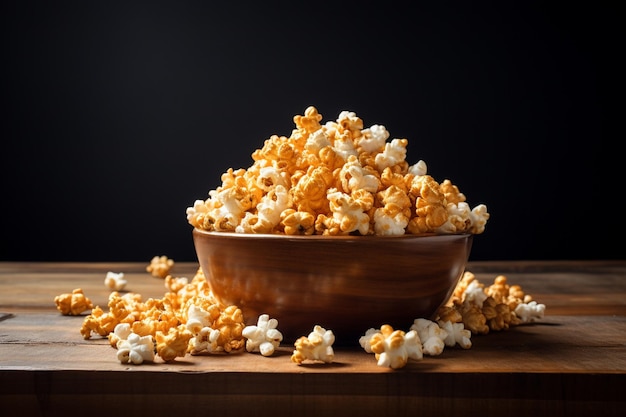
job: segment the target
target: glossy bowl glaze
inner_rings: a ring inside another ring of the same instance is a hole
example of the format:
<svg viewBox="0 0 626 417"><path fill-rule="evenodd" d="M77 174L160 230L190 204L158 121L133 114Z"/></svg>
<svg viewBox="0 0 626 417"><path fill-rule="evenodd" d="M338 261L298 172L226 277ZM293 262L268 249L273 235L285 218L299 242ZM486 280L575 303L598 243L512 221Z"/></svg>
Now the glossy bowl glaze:
<svg viewBox="0 0 626 417"><path fill-rule="evenodd" d="M437 309L449 298L465 269L471 248L473 234L420 236L408 235L391 237L375 236L297 236L245 234L203 231L194 228L193 238L199 263L215 296L223 303L240 307L247 325L256 324L259 315L266 313L278 320L278 328L284 335L283 343L292 344L298 337L308 335L316 324L333 331L337 344L345 345L358 344L358 339L370 328L390 324L395 328L407 331L415 318L432 318Z"/></svg>

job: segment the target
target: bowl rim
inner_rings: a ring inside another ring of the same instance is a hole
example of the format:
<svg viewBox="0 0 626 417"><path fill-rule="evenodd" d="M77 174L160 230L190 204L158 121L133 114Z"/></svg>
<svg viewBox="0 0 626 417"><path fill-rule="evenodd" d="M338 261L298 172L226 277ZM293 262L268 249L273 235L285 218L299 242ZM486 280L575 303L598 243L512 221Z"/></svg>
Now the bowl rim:
<svg viewBox="0 0 626 417"><path fill-rule="evenodd" d="M467 237L474 235L468 232L456 233L428 233L414 234L406 233L402 235L322 235L318 234L306 235L289 235L282 233L246 233L215 231L211 231L194 227L193 233L216 237L217 236L233 238L248 239L256 238L261 239L290 240L321 240L336 241L359 240L363 241L368 240L401 240L425 238L438 238Z"/></svg>

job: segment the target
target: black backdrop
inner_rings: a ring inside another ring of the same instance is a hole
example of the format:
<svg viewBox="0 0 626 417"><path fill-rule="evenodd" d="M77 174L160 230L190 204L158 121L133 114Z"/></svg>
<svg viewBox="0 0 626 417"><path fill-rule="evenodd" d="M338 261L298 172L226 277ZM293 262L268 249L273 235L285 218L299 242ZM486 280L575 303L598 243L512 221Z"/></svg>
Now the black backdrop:
<svg viewBox="0 0 626 417"><path fill-rule="evenodd" d="M608 3L459 2L472 4L461 6L446 2L405 3L411 7L389 2L368 8L360 2L286 2L279 7L270 2L231 3L197 2L2 2L3 66L2 90L1 233L0 260L55 261L148 261L155 255L166 255L179 262L196 260L185 208L219 184L220 174L228 168L247 168L251 163L250 153L272 134L290 135L293 117L314 104L327 121L335 119L341 110L355 111L367 125L384 124L393 136L409 138L408 161L424 160L437 181L450 178L465 193L471 206L485 202L491 214L485 233L475 239L471 260L546 259L624 259L624 228L619 143L623 141L623 73L617 58L623 53L623 16Z"/></svg>

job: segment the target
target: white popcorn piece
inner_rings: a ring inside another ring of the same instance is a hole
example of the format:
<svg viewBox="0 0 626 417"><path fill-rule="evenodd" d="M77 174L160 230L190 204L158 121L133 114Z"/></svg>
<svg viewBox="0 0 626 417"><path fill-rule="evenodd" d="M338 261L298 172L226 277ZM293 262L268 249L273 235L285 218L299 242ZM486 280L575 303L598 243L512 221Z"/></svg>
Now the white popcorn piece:
<svg viewBox="0 0 626 417"><path fill-rule="evenodd" d="M487 210L487 206L484 204L480 204L473 208L470 214L471 225L470 228L470 232L475 234L479 234L483 233L487 222L490 216Z"/></svg>
<svg viewBox="0 0 626 417"><path fill-rule="evenodd" d="M395 236L404 235L409 221L408 217L403 214L404 213L399 212L394 215L390 215L384 208L377 208L374 213L374 228L376 235L383 236Z"/></svg>
<svg viewBox="0 0 626 417"><path fill-rule="evenodd" d="M283 338L282 334L277 328L278 322L275 318L270 319L268 314L261 314L257 321L257 325L246 326L242 332L242 336L246 338L246 350L249 352L260 352L262 356L271 356L279 346Z"/></svg>
<svg viewBox="0 0 626 417"><path fill-rule="evenodd" d="M394 333L384 339L384 351L378 355L377 365L383 367L389 367L393 369L398 369L404 367L407 363L409 359L419 360L423 358L422 345L418 334L414 329L406 333L402 332L402 342L394 342Z"/></svg>
<svg viewBox="0 0 626 417"><path fill-rule="evenodd" d="M409 329L417 331L419 337L422 342L422 347L423 353L433 356L441 355L445 347L445 340L448 335L446 331L440 327L437 323L427 319L422 318L414 319L414 323Z"/></svg>
<svg viewBox="0 0 626 417"><path fill-rule="evenodd" d="M409 173L415 176L422 176L427 174L427 165L424 160L419 160L418 162L410 166L408 170Z"/></svg>
<svg viewBox="0 0 626 417"><path fill-rule="evenodd" d="M449 321L438 321L439 326L448 334L444 341L445 345L451 347L458 345L464 349L468 349L472 347L471 335L471 331L464 328L464 324L462 322L456 323Z"/></svg>
<svg viewBox="0 0 626 417"><path fill-rule="evenodd" d="M340 156L345 160L347 160L352 156L358 156L358 152L355 147L354 143L352 139L348 137L336 137L333 146L333 150Z"/></svg>
<svg viewBox="0 0 626 417"><path fill-rule="evenodd" d="M324 328L319 325L315 325L313 331L306 337L300 337L294 344L296 348L291 356L291 360L299 365L306 360L319 361L330 363L334 360L334 350L332 346L335 340L335 336L333 332Z"/></svg>
<svg viewBox="0 0 626 417"><path fill-rule="evenodd" d="M383 152L376 155L375 162L377 168L381 173L386 167L393 166L405 160L407 150L406 147L409 142L405 139L394 139L390 142L386 143Z"/></svg>
<svg viewBox="0 0 626 417"><path fill-rule="evenodd" d="M110 289L114 291L121 291L127 286L127 281L124 277L124 273L116 273L109 270L106 275L104 282L105 286Z"/></svg>
<svg viewBox="0 0 626 417"><path fill-rule="evenodd" d="M120 323L115 326L113 333L117 338L119 340L126 340L128 337L132 332L131 327L129 323Z"/></svg>
<svg viewBox="0 0 626 417"><path fill-rule="evenodd" d="M404 367L407 363L409 359L419 360L423 359L422 344L417 331L413 330L406 332L399 330L394 330L392 326L385 324L379 329L369 328L364 335L359 338L359 343L367 353L374 353L377 360L377 365L383 367L388 367L394 369L398 369Z"/></svg>
<svg viewBox="0 0 626 417"><path fill-rule="evenodd" d="M351 192L357 190L365 190L373 193L377 191L380 185L380 180L374 175L363 168L356 156L350 156L348 160L343 166L339 174L339 175L343 189L347 192Z"/></svg>
<svg viewBox="0 0 626 417"><path fill-rule="evenodd" d="M223 349L219 344L220 331L207 326L200 329L189 341L189 351L191 355L198 355L204 352L211 353L221 352Z"/></svg>
<svg viewBox="0 0 626 417"><path fill-rule="evenodd" d="M472 304L482 308L483 304L485 300L488 296L484 290L484 286L477 280L472 280L467 286L464 292L464 302Z"/></svg>
<svg viewBox="0 0 626 417"><path fill-rule="evenodd" d="M359 339L359 343L362 348L368 353L373 353L371 346L371 341L372 337L376 334L380 334L382 332L378 329L370 328Z"/></svg>
<svg viewBox="0 0 626 417"><path fill-rule="evenodd" d="M389 133L383 125L373 125L369 128L365 129L361 131L362 135L357 141L357 146L359 146L362 151L370 153L376 152L382 149L390 135Z"/></svg>
<svg viewBox="0 0 626 417"><path fill-rule="evenodd" d="M117 358L122 363L131 363L137 365L141 364L145 361L150 362L154 362L155 352L155 345L151 335L141 336L131 332L125 340L119 340L117 344Z"/></svg>
<svg viewBox="0 0 626 417"><path fill-rule="evenodd" d="M286 187L282 185L278 185L270 190L262 199L257 206L259 221L268 223L272 225L272 227L278 224L280 220L280 213L290 207L291 203L289 193Z"/></svg>
<svg viewBox="0 0 626 417"><path fill-rule="evenodd" d="M331 142L328 138L323 129L319 129L310 135L307 139L305 146L306 150L313 154L318 154L321 149L327 146L332 146Z"/></svg>
<svg viewBox="0 0 626 417"><path fill-rule="evenodd" d="M467 229L467 225L471 222L470 218L471 212L469 205L465 202L460 202L457 204L449 203L445 206L448 213L448 217L445 223L434 230L438 233L452 233L463 232Z"/></svg>
<svg viewBox="0 0 626 417"><path fill-rule="evenodd" d="M528 323L536 321L544 317L545 309L545 304L540 304L535 301L531 301L528 303L521 303L516 307L514 311L516 315L521 321L523 323Z"/></svg>
<svg viewBox="0 0 626 417"><path fill-rule="evenodd" d="M269 191L270 189L279 185L280 185L288 189L289 185L289 181L286 177L286 173L280 171L277 167L273 166L268 166L264 167L260 167L259 174L256 180L256 185L261 189L265 191Z"/></svg>
<svg viewBox="0 0 626 417"><path fill-rule="evenodd" d="M191 331L194 335L198 334L205 327L209 326L210 322L210 313L204 310L200 307L191 303L187 311L187 317L186 328Z"/></svg>
<svg viewBox="0 0 626 417"><path fill-rule="evenodd" d="M208 208L203 200L198 199L194 201L193 206L187 207L186 212L186 218L190 224L197 225L196 220L199 216L208 213Z"/></svg>

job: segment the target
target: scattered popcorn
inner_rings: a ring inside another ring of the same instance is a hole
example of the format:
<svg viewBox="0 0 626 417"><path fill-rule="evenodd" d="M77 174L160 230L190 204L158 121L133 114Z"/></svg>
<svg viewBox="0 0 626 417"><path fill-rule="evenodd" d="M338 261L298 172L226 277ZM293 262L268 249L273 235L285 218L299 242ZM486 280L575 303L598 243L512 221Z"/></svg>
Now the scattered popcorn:
<svg viewBox="0 0 626 417"><path fill-rule="evenodd" d="M484 285L480 283L476 280L469 283L465 291L465 295L464 300L467 302L482 308L484 302L489 296L484 289Z"/></svg>
<svg viewBox="0 0 626 417"><path fill-rule="evenodd" d="M127 337L127 339L120 339L117 343L117 358L122 364L131 363L137 365L141 364L145 361L151 362L154 361L155 355L154 344L152 336L140 336L134 333L130 333Z"/></svg>
<svg viewBox="0 0 626 417"><path fill-rule="evenodd" d="M160 278L166 278L169 274L174 265L174 261L166 256L156 256L152 258L150 264L146 267L146 271L150 273L153 277Z"/></svg>
<svg viewBox="0 0 626 417"><path fill-rule="evenodd" d="M117 347L118 343L123 340L126 340L132 332L131 327L129 323L119 323L114 328L113 332L109 333L108 338L110 343L112 347Z"/></svg>
<svg viewBox="0 0 626 417"><path fill-rule="evenodd" d="M471 330L465 329L463 323L439 320L438 323L441 328L447 333L447 337L444 340L446 346L453 347L457 345L464 349L468 349L472 347L471 336Z"/></svg>
<svg viewBox="0 0 626 417"><path fill-rule="evenodd" d="M139 364L145 361L153 361L157 355L167 362L189 354L245 351L260 352L262 356L271 356L280 345L283 334L277 329L278 321L265 314L259 316L256 326L245 326L241 310L236 306L222 306L213 295L200 267L192 280L169 275L164 279L169 290L162 299L149 299L144 302L139 294L129 293L122 295L115 291L109 295L108 313L98 306L93 307L79 288L72 293L57 297L59 306L69 306L74 295L75 307L90 305L93 311L84 320L81 333L86 340L94 334L109 338L110 345L118 349L118 359L123 363ZM404 367L410 359L422 359L424 355L441 355L445 346L468 349L472 346L471 335L506 329L510 326L535 321L543 317L545 306L537 303L517 285L509 285L505 276L498 275L491 286L484 286L471 272L466 271L456 287L449 301L438 310L436 322L421 318L415 320L409 331L395 330L389 325L369 329L358 341L366 353L374 353L378 365L395 369ZM334 333L317 325L307 337L298 338L290 361L300 364L307 360L331 363L334 359Z"/></svg>
<svg viewBox="0 0 626 417"><path fill-rule="evenodd" d="M392 326L388 325L383 325L379 330L369 329L364 336L361 337L359 342L366 352L373 352L377 360L377 365L383 367L389 367L393 369L398 369L404 367L407 363L409 359L419 360L423 358L422 345L418 333L414 330L407 332L400 330L394 330Z"/></svg>
<svg viewBox="0 0 626 417"><path fill-rule="evenodd" d="M438 321L448 321L452 324L457 323L463 323L465 329L469 330L473 334L486 334L492 331L499 331L506 330L513 326L534 321L543 317L546 305L535 303L530 295L524 293L523 289L518 285L509 285L506 276L502 275L496 276L492 284L487 286L477 280L473 273L465 271L448 302L437 311Z"/></svg>
<svg viewBox="0 0 626 417"><path fill-rule="evenodd" d="M543 318L545 310L545 304L539 304L535 301L532 301L528 303L522 303L517 306L514 311L515 313L520 319L522 323L528 323L536 321Z"/></svg>
<svg viewBox="0 0 626 417"><path fill-rule="evenodd" d="M109 295L108 306L110 311L106 312L99 306L95 306L83 322L80 332L87 341L94 333L102 337L107 337L114 329L117 324L124 322L131 323L137 320L137 316L139 315L139 311L134 311L141 308L141 300L139 295L131 293L120 296L118 292L113 292Z"/></svg>
<svg viewBox="0 0 626 417"><path fill-rule="evenodd" d="M94 307L90 299L84 295L82 288L77 288L72 291L72 293L67 293L59 295L54 298L57 310L59 310L62 315L80 315L81 313Z"/></svg>
<svg viewBox="0 0 626 417"><path fill-rule="evenodd" d="M211 327L215 329L219 330L218 344L222 350L228 353L232 351L239 351L245 348L245 341L242 334L245 327L243 315L241 310L236 306L232 305L224 308Z"/></svg>
<svg viewBox="0 0 626 417"><path fill-rule="evenodd" d="M311 333L307 337L303 336L296 340L294 344L295 348L291 357L291 361L301 365L305 360L320 361L327 363L331 363L334 359L334 351L332 346L335 340L335 337L332 330L327 330L317 324Z"/></svg>
<svg viewBox="0 0 626 417"><path fill-rule="evenodd" d="M214 353L222 351L218 343L220 335L219 330L206 326L201 328L190 340L189 345L189 351L191 355L198 355L205 352L208 353Z"/></svg>
<svg viewBox="0 0 626 417"><path fill-rule="evenodd" d="M155 343L155 353L165 361L171 361L178 357L183 357L188 353L192 354L239 351L243 349L245 342L241 332L245 326L241 310L235 306L224 306L217 302L210 289L200 267L191 281L186 278L167 276L165 280L169 291L160 299L151 298L143 302L139 294L129 293L122 295L115 291L109 295L108 312L96 305L83 322L80 331L84 339L88 339L95 335L109 338L110 345L116 348L120 341L128 339L131 333L139 337L150 337Z"/></svg>
<svg viewBox="0 0 626 417"><path fill-rule="evenodd" d="M162 331L157 331L155 336L156 342L156 353L166 362L171 361L179 357L184 357L188 351L189 342L193 335L190 331L186 329L184 325L170 328L166 333ZM149 336L151 340L153 338Z"/></svg>
<svg viewBox="0 0 626 417"><path fill-rule="evenodd" d="M187 277L174 277L169 275L165 277L165 286L169 291L173 293L177 293L184 288L190 283Z"/></svg>
<svg viewBox="0 0 626 417"><path fill-rule="evenodd" d="M127 286L127 281L124 277L124 273L116 273L109 271L106 275L104 282L105 286L110 289L114 291L121 291Z"/></svg>
<svg viewBox="0 0 626 417"><path fill-rule="evenodd" d="M296 127L289 137L273 135L264 142L263 147L252 152L253 164L247 169L228 169L221 177L221 185L209 191L207 200L196 200L186 210L187 222L195 228L217 232L343 235L393 235L433 233L483 233L489 217L486 205L480 204L472 208L467 204L465 195L447 178L441 184L428 174L424 160L411 165L406 160L408 139L394 138L388 141L390 134L383 125L374 125L365 129L362 121L354 112L342 111L336 120L321 124L322 116L315 107L309 106L303 114L292 117Z"/></svg>
<svg viewBox="0 0 626 417"><path fill-rule="evenodd" d="M368 353L373 353L371 346L371 340L373 335L379 333L381 333L380 329L377 329L371 328L366 331L364 335L359 338L359 343L362 348Z"/></svg>
<svg viewBox="0 0 626 417"><path fill-rule="evenodd" d="M422 318L414 319L414 322L409 329L416 331L422 344L422 353L433 356L439 355L443 352L445 345L445 341L449 334L435 322Z"/></svg>
<svg viewBox="0 0 626 417"><path fill-rule="evenodd" d="M279 347L280 343L283 339L282 333L277 328L278 322L275 318L270 319L268 314L263 314L258 317L257 325L246 326L242 332L243 337L247 339L246 344L246 350L249 352L260 352L262 356L270 356L274 353L275 349Z"/></svg>

